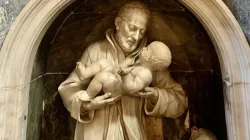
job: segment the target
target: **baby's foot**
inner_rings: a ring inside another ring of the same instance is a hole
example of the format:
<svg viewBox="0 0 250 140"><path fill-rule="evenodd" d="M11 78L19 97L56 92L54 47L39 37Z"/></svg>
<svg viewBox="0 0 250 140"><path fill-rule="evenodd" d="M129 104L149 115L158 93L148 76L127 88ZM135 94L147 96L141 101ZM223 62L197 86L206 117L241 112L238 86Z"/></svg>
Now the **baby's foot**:
<svg viewBox="0 0 250 140"><path fill-rule="evenodd" d="M88 95L86 91L81 91L83 92L80 92L77 96L79 100L84 101L90 101L92 99L89 95L89 93Z"/></svg>

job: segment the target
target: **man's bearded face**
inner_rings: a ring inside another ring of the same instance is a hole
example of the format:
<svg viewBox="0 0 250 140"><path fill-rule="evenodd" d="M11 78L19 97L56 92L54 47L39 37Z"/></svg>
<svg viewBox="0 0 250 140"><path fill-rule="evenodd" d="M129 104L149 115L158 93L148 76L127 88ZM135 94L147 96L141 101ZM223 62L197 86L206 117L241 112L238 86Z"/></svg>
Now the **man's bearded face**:
<svg viewBox="0 0 250 140"><path fill-rule="evenodd" d="M121 48L125 53L129 53L134 51L138 45L138 44L143 37L145 33L147 27L148 19L146 15L141 13L132 12L126 19L122 19L120 17L119 20L120 20L118 25L116 25L117 33L116 31L117 37L118 35L117 41Z"/></svg>

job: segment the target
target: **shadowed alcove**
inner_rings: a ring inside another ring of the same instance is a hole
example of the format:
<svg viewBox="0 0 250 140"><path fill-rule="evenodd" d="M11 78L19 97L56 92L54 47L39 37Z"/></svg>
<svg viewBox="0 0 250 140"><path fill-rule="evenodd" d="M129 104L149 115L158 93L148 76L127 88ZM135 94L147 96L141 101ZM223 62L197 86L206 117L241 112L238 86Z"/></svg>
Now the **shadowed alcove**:
<svg viewBox="0 0 250 140"><path fill-rule="evenodd" d="M69 6L56 18L47 31L41 42L37 52L35 61L33 66L32 79L38 79L30 85L28 122L27 133L27 139L32 140L37 140L41 139L46 140L64 140L73 139L75 122L64 107L57 90L59 84L63 82L74 68L87 46L94 42L105 38L105 31L109 28L113 27L114 19L119 9L127 0L115 1L111 0L107 1L100 0L82 1L79 0L74 2ZM205 128L210 130L216 135L219 140L227 139L225 119L223 93L219 61L213 45L205 30L192 13L187 10L184 6L177 2L172 0L163 1L159 0L152 1L144 0L143 2L148 5L151 11L151 20L147 32L148 43L156 40L161 41L168 45L171 51L173 58L169 70L173 78L184 88L188 101L188 108L190 112L190 125ZM147 117L147 121L146 119L149 140L159 140L163 139L167 140L188 139L189 133L184 131L183 124L186 113L176 120L167 118ZM39 77L41 74L46 76Z"/></svg>

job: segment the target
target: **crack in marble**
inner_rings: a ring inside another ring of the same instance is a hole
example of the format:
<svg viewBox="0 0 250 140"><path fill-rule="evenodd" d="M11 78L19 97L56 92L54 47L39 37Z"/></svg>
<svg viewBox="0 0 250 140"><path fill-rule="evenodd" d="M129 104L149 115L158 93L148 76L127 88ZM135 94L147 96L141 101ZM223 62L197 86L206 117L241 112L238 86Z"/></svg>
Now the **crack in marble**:
<svg viewBox="0 0 250 140"><path fill-rule="evenodd" d="M30 85L32 83L46 76L51 75L68 75L71 73L63 72L56 72L52 73L46 73L35 78L28 83L28 84L15 87L1 87L0 89L2 90L17 89L23 89Z"/></svg>
<svg viewBox="0 0 250 140"><path fill-rule="evenodd" d="M223 80L223 81L226 86L226 87L230 87L235 85L244 84L250 84L249 82L231 82L230 80L224 79Z"/></svg>
<svg viewBox="0 0 250 140"><path fill-rule="evenodd" d="M182 72L189 73L202 72L210 72L208 71L213 72L215 72L211 69L206 69L208 70L169 70L169 72L174 72L172 73L177 72Z"/></svg>
<svg viewBox="0 0 250 140"><path fill-rule="evenodd" d="M76 10L86 2L89 0L84 0L84 1L71 11L66 17L62 23L57 30L52 40L49 44L53 44L60 30L63 26L66 21L68 20L71 15L74 15L74 11Z"/></svg>

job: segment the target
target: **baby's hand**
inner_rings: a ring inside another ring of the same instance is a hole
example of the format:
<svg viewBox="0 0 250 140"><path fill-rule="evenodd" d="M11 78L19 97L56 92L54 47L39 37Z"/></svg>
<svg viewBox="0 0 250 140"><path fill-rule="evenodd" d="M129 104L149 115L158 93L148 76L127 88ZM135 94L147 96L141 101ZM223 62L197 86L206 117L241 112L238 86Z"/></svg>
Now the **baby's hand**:
<svg viewBox="0 0 250 140"><path fill-rule="evenodd" d="M132 67L127 67L125 68L119 67L119 69L117 73L122 76L126 75L131 72L134 68L134 66L130 66Z"/></svg>

